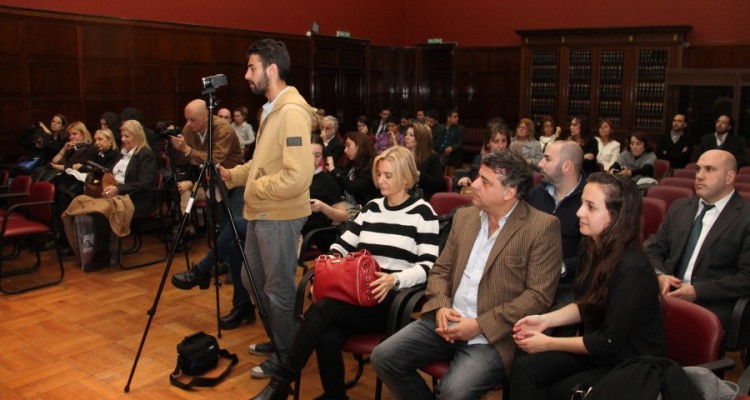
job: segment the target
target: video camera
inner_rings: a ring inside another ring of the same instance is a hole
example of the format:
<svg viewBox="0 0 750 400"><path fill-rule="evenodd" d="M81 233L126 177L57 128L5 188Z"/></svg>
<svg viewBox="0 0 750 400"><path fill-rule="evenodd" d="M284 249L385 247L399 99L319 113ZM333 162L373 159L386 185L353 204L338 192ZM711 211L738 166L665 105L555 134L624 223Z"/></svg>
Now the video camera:
<svg viewBox="0 0 750 400"><path fill-rule="evenodd" d="M171 137L179 135L181 132L181 126L176 125L175 121L160 121L156 123L157 135L156 140L162 139L166 140Z"/></svg>
<svg viewBox="0 0 750 400"><path fill-rule="evenodd" d="M202 80L203 94L214 93L219 87L227 85L228 81L226 75L222 74L218 74L211 76L207 77L203 77Z"/></svg>

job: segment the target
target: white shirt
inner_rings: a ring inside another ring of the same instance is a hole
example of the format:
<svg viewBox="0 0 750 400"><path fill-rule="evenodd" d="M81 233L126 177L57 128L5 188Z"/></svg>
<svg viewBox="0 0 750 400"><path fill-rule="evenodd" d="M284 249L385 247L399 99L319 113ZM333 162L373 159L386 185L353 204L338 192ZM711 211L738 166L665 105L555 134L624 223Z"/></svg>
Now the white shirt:
<svg viewBox="0 0 750 400"><path fill-rule="evenodd" d="M280 91L274 99L266 103L262 106L262 113L261 117L260 124L262 124L262 122L265 118L272 110L275 104L275 103L281 94L288 90L290 86L286 86L282 91Z"/></svg>
<svg viewBox="0 0 750 400"><path fill-rule="evenodd" d="M614 140L610 140L605 146L602 141L599 137L596 137L598 147L597 162L602 164L604 168L604 171L608 171L611 167L617 160L620 154L620 149L621 147L619 142Z"/></svg>
<svg viewBox="0 0 750 400"><path fill-rule="evenodd" d="M717 147L719 147L722 145L726 138L728 133L721 134L715 133L715 135Z"/></svg>
<svg viewBox="0 0 750 400"><path fill-rule="evenodd" d="M478 318L477 309L478 287L490 253L499 234L513 210L517 206L518 201L509 212L499 220L499 227L490 235L488 231L489 227L489 216L485 211L480 211L481 225L480 230L475 241L458 287L454 295L452 307L464 317L469 318ZM468 340L468 344L489 344L487 338L482 334Z"/></svg>
<svg viewBox="0 0 750 400"><path fill-rule="evenodd" d="M692 254L683 277L679 277L683 282L690 283L696 260L706 236L721 213L734 193L734 189L732 192L714 204L715 207L707 211L704 216L702 223L702 227L695 249ZM703 201L701 200L698 208L693 220L699 215L703 208Z"/></svg>
<svg viewBox="0 0 750 400"><path fill-rule="evenodd" d="M135 147L129 151L123 149L121 152L122 156L113 168L112 172L118 184L125 184L125 174L128 165L135 151Z"/></svg>

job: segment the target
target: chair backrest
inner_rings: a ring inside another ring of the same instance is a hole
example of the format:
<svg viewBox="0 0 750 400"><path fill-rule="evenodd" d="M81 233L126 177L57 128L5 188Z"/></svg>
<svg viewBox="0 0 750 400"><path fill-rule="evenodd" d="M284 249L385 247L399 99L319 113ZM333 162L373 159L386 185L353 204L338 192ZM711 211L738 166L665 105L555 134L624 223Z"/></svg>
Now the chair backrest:
<svg viewBox="0 0 750 400"><path fill-rule="evenodd" d="M32 183L30 190L29 202L55 201L55 186L49 182L40 182L42 181ZM29 213L33 219L46 224L51 224L53 217L53 208L54 203L48 203L50 204L38 205L29 207Z"/></svg>
<svg viewBox="0 0 750 400"><path fill-rule="evenodd" d="M655 169L655 179L659 180L659 179L663 178L670 168L670 162L667 160L662 159L658 159L656 160Z"/></svg>
<svg viewBox="0 0 750 400"><path fill-rule="evenodd" d="M470 203L472 199L471 195L449 192L438 192L431 197L429 202L435 212L439 216L448 214L455 208Z"/></svg>
<svg viewBox="0 0 750 400"><path fill-rule="evenodd" d="M32 180L30 175L17 175L13 180L11 184L9 189L9 193L14 194L25 193L29 193L32 185ZM28 197L24 196L14 196L9 198L9 204L12 205L19 203L28 201Z"/></svg>
<svg viewBox="0 0 750 400"><path fill-rule="evenodd" d="M453 178L448 176L444 176L445 182L445 192L452 192L454 183Z"/></svg>
<svg viewBox="0 0 750 400"><path fill-rule="evenodd" d="M667 204L664 200L657 198L644 197L643 199L641 213L641 224L640 237L641 243L651 235L656 233L663 220L668 208Z"/></svg>
<svg viewBox="0 0 750 400"><path fill-rule="evenodd" d="M677 178L694 179L697 172L693 169L675 169L673 172L672 177Z"/></svg>
<svg viewBox="0 0 750 400"><path fill-rule="evenodd" d="M739 169L738 174L743 175L750 175L750 166L744 166Z"/></svg>
<svg viewBox="0 0 750 400"><path fill-rule="evenodd" d="M683 300L671 297L664 297L664 324L666 336L667 352L666 356L683 366L693 366L719 359L723 330L720 320L713 312L696 304Z"/></svg>
<svg viewBox="0 0 750 400"><path fill-rule="evenodd" d="M695 170L697 169L697 163L693 162L692 162L685 165L684 169L688 169Z"/></svg>
<svg viewBox="0 0 750 400"><path fill-rule="evenodd" d="M742 198L746 200L750 201L750 191L738 191Z"/></svg>
<svg viewBox="0 0 750 400"><path fill-rule="evenodd" d="M687 188L691 190L694 194L695 188L695 179L680 178L670 177L663 178L658 182L662 186L671 186Z"/></svg>
<svg viewBox="0 0 750 400"><path fill-rule="evenodd" d="M0 170L0 185L7 185L7 184L9 177L9 170L5 169L1 169L3 170Z"/></svg>
<svg viewBox="0 0 750 400"><path fill-rule="evenodd" d="M750 192L750 183L740 182L735 181L735 189L738 191Z"/></svg>
<svg viewBox="0 0 750 400"><path fill-rule="evenodd" d="M750 183L750 173L746 173L744 174L737 174L736 177L736 182L743 183Z"/></svg>
<svg viewBox="0 0 750 400"><path fill-rule="evenodd" d="M683 187L671 186L667 186L657 185L649 188L646 193L645 197L654 198L660 199L666 202L667 208L668 210L672 203L672 202L680 198L689 197L695 193L691 190Z"/></svg>

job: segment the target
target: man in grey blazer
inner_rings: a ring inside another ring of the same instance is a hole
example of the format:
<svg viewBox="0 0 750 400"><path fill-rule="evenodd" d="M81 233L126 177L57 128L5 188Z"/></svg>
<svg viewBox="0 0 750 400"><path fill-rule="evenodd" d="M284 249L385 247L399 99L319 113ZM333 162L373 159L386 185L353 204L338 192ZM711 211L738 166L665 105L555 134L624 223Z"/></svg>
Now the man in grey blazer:
<svg viewBox="0 0 750 400"><path fill-rule="evenodd" d="M457 211L446 246L431 270L427 282L426 299L421 318L401 330L378 346L371 357L375 370L397 399L432 399L433 394L415 369L433 360L451 360L450 369L441 381L441 398L455 399L478 398L506 376L513 362L515 346L511 336L513 324L525 315L548 311L553 300L561 270L562 250L559 220L528 205L524 200L532 184L532 174L524 159L510 151L484 154L478 177L472 185L473 206Z"/></svg>
<svg viewBox="0 0 750 400"><path fill-rule="evenodd" d="M735 301L740 297L750 295L750 205L733 189L737 172L737 162L732 154L723 150L708 150L699 157L695 184L696 196L677 200L673 203L657 233L645 246L650 259L657 272L662 293L668 296L678 297L696 303L709 309L718 315L726 330Z"/></svg>

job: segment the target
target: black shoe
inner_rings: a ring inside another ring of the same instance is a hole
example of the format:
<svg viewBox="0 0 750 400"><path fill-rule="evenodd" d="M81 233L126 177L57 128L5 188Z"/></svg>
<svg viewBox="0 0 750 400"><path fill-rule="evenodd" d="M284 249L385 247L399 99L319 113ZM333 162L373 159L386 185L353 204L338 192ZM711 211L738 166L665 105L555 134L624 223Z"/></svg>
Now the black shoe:
<svg viewBox="0 0 750 400"><path fill-rule="evenodd" d="M171 283L176 287L183 290L189 290L196 286L199 286L201 290L209 289L210 283L210 273L207 271L201 271L194 266L188 272L178 273L172 276Z"/></svg>
<svg viewBox="0 0 750 400"><path fill-rule="evenodd" d="M273 375L270 380L269 384L258 394L250 399L253 400L286 400L291 392L290 384L290 380L278 377L277 375Z"/></svg>
<svg viewBox="0 0 750 400"><path fill-rule="evenodd" d="M96 252L94 256L90 262L82 266L84 272L90 272L97 271L110 266L111 260L111 253L108 251L101 252Z"/></svg>
<svg viewBox="0 0 750 400"><path fill-rule="evenodd" d="M256 318L254 304L249 303L238 307L233 307L230 313L220 319L220 327L224 330L230 330L238 328L242 323L246 322L249 324L255 322Z"/></svg>

